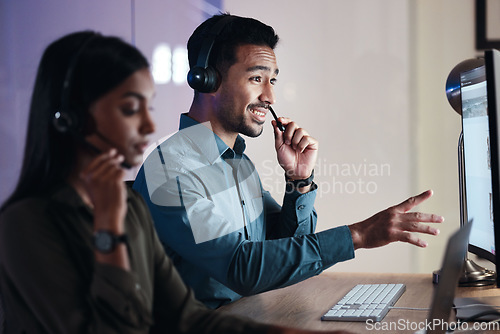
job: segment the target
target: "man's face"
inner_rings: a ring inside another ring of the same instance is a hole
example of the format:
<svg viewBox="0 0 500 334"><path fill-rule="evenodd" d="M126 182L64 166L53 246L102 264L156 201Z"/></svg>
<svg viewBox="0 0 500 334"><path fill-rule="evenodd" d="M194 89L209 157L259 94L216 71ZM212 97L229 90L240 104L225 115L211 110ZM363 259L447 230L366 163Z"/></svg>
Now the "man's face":
<svg viewBox="0 0 500 334"><path fill-rule="evenodd" d="M274 87L278 70L275 53L270 47L249 44L239 46L236 53L237 62L228 69L216 94L216 114L217 120L227 134L240 133L252 137L257 137L262 133L266 115L268 111L267 106L275 102Z"/></svg>

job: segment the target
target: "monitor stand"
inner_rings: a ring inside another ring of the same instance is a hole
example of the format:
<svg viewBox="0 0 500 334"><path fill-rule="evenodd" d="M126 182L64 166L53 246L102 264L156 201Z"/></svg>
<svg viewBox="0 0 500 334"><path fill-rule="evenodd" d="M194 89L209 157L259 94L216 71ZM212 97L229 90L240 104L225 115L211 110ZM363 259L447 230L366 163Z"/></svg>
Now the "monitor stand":
<svg viewBox="0 0 500 334"><path fill-rule="evenodd" d="M463 271L459 280L459 286L470 287L491 285L496 283L496 272L478 265L468 257L468 254L466 254L463 267ZM463 132L460 133L458 144L458 156L459 178L460 208L460 226L463 227L467 219L466 194L464 184L464 161L463 156L464 152L463 139ZM433 271L433 283L437 284L439 282L440 270Z"/></svg>
<svg viewBox="0 0 500 334"><path fill-rule="evenodd" d="M463 272L459 280L459 286L480 286L491 285L496 283L496 275L495 271L490 270L479 265L470 259L466 256Z"/></svg>

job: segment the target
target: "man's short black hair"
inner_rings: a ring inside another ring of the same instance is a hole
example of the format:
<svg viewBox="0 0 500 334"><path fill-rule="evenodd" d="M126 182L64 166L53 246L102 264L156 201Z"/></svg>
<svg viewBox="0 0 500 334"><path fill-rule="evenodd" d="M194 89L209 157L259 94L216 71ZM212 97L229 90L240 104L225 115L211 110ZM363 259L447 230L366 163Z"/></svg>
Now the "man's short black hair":
<svg viewBox="0 0 500 334"><path fill-rule="evenodd" d="M187 46L190 69L197 65L198 58L203 40L209 36L214 25L222 19L229 16L233 18L226 23L226 24L215 40L215 42L211 51L208 64L216 69L222 74L232 65L236 62L236 50L238 46L248 44L252 45L267 46L274 50L279 39L273 28L255 19L231 15L227 13L215 15L205 21L197 27L189 39Z"/></svg>

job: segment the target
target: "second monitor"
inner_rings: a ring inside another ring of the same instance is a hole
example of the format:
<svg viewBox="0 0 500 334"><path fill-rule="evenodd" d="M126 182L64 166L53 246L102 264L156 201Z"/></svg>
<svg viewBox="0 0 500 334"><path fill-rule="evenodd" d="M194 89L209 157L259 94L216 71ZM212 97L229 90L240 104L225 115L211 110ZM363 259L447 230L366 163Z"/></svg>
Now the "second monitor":
<svg viewBox="0 0 500 334"><path fill-rule="evenodd" d="M463 170L463 178L461 186L464 192L462 207L464 221L474 220L474 224L469 241L469 251L498 265L496 258L496 245L495 230L500 228L499 226L495 226L495 215L494 204L499 199L495 199L493 181L498 171L493 165L497 154L490 149L496 145L496 136L492 136L490 132L496 132L490 121L490 116L496 117L496 109L493 104L496 100L490 89L495 76L492 74L494 65L491 64L491 59L498 51L487 50L485 54L486 64L460 73L460 90L462 118L463 148L462 164ZM494 271L488 270L475 265L472 261L466 260L464 274L460 281L461 285L481 285L492 284L496 282L496 275ZM500 212L497 211L497 221Z"/></svg>

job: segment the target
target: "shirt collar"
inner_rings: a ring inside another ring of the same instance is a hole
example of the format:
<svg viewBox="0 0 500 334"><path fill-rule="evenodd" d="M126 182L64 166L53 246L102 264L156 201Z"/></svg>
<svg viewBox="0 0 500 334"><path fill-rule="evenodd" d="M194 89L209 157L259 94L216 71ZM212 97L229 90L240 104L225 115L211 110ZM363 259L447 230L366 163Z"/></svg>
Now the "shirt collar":
<svg viewBox="0 0 500 334"><path fill-rule="evenodd" d="M218 157L225 160L230 159L234 159L235 157L243 155L246 147L245 140L239 135L237 136L233 150L225 144L223 140L212 131L210 125L206 126L200 123L187 115L187 113L182 113L180 119L179 130L184 132L201 150L208 157L212 164L215 162ZM192 126L196 126L196 131L189 131ZM215 152L213 145L214 140L217 148Z"/></svg>

